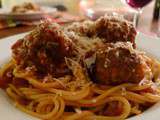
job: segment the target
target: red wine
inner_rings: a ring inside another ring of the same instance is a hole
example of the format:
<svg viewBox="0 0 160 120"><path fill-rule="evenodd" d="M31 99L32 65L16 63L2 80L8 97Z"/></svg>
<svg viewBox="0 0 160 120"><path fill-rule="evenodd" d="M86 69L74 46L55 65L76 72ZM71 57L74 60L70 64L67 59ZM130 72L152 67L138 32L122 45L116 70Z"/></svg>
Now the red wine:
<svg viewBox="0 0 160 120"><path fill-rule="evenodd" d="M134 8L141 8L148 4L150 1L153 1L151 0L126 0L127 4Z"/></svg>

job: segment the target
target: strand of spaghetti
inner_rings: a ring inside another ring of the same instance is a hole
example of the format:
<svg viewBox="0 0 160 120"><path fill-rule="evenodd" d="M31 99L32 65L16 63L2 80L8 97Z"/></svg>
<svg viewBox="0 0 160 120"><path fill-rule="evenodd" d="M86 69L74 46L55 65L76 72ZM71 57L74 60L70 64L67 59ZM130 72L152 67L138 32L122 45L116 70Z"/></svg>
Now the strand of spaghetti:
<svg viewBox="0 0 160 120"><path fill-rule="evenodd" d="M156 95L149 93L144 93L143 95L149 99L154 102L156 102L160 101L160 95Z"/></svg>
<svg viewBox="0 0 160 120"><path fill-rule="evenodd" d="M140 104L145 104L145 101L140 99L135 99L138 98L131 94L129 95L127 94L123 96L125 97L125 98L133 102Z"/></svg>
<svg viewBox="0 0 160 120"><path fill-rule="evenodd" d="M121 85L114 87L106 91L102 94L97 97L96 97L93 99L88 99L90 100L83 99L78 101L79 104L95 104L95 103L104 99L108 96L112 94L114 92L120 89L127 87L132 86L132 84L121 84Z"/></svg>
<svg viewBox="0 0 160 120"><path fill-rule="evenodd" d="M27 91L34 92L37 93L35 92L39 93L44 92L42 90L34 88L30 88L22 87L18 89L21 91Z"/></svg>
<svg viewBox="0 0 160 120"><path fill-rule="evenodd" d="M29 110L32 111L34 111L34 107L33 107L36 102L37 101L32 101L25 107Z"/></svg>
<svg viewBox="0 0 160 120"><path fill-rule="evenodd" d="M40 98L41 102L37 105L36 112L39 113L45 113L48 106L51 106L53 103L46 99L44 99ZM63 100L64 99L59 98L61 97L56 97L56 100L57 98L60 104L59 110L53 118L54 118L54 120L58 119L63 113L64 112L65 104Z"/></svg>
<svg viewBox="0 0 160 120"><path fill-rule="evenodd" d="M95 97L93 97L91 102L89 103L88 101L87 105L85 101L85 103L81 102L83 101L79 102L81 100L73 102L71 101L66 101L66 105L77 107L86 107L84 108L92 107L96 107L102 105L106 104L105 103L105 100L104 99L99 101L95 101ZM107 98L108 97L104 98L107 99Z"/></svg>
<svg viewBox="0 0 160 120"><path fill-rule="evenodd" d="M64 112L63 115L57 120L66 120L67 117L72 115L76 113L72 112Z"/></svg>
<svg viewBox="0 0 160 120"><path fill-rule="evenodd" d="M145 103L146 102L154 103L154 101L150 99L146 99L148 98L144 96L143 95L132 92L128 91L127 90L125 96L129 99L131 97L133 97L137 103L137 100L142 101Z"/></svg>
<svg viewBox="0 0 160 120"><path fill-rule="evenodd" d="M131 111L131 107L130 104L126 98L118 96L112 96L114 97L110 97L105 100L107 102L117 101L123 103L123 110L121 115L112 117L108 116L101 116L93 115L95 116L90 116L88 120L123 120L129 115Z"/></svg>
<svg viewBox="0 0 160 120"><path fill-rule="evenodd" d="M26 98L30 99L35 100L39 98L51 96L54 97L56 96L56 94L46 93L43 94L31 95Z"/></svg>
<svg viewBox="0 0 160 120"><path fill-rule="evenodd" d="M51 83L42 83L35 79L34 78L26 77L25 80L26 78L29 82L31 84L36 88L42 89L54 87L52 88L62 88L63 87L60 83L56 81Z"/></svg>
<svg viewBox="0 0 160 120"><path fill-rule="evenodd" d="M28 89L19 88L20 92L26 96L36 95L39 94L43 94L45 92L37 89L36 91L36 89L26 88Z"/></svg>
<svg viewBox="0 0 160 120"><path fill-rule="evenodd" d="M137 95L136 97L137 93L136 95L131 93L134 93L129 91L128 93L128 91L122 92L124 91L119 91L117 92L116 92L111 95L116 96L117 96L121 95L127 99L136 103L143 104L145 103L144 98L143 100L138 98L137 99ZM129 92L130 92L130 93L129 94ZM139 97L140 96L138 96L138 97Z"/></svg>
<svg viewBox="0 0 160 120"><path fill-rule="evenodd" d="M152 59L152 63L151 68L155 81L160 77L160 62L158 60Z"/></svg>
<svg viewBox="0 0 160 120"><path fill-rule="evenodd" d="M85 107L83 105L76 102L71 101L69 100L65 100L65 104L68 106L79 107Z"/></svg>
<svg viewBox="0 0 160 120"><path fill-rule="evenodd" d="M65 61L68 67L72 70L73 74L75 77L76 78L75 81L83 81L84 79L84 82L87 78L85 74L84 75L84 71L81 65L77 62L69 58L65 58Z"/></svg>
<svg viewBox="0 0 160 120"><path fill-rule="evenodd" d="M47 105L44 111L44 113L48 113L52 110L54 106L52 105Z"/></svg>
<svg viewBox="0 0 160 120"><path fill-rule="evenodd" d="M140 85L132 84L132 86L126 87L127 90L136 91L138 91L146 89L152 86L150 85ZM103 94L106 90L103 90L97 87L93 87L93 89L92 90L97 93L99 94ZM111 89L111 86L110 87Z"/></svg>
<svg viewBox="0 0 160 120"><path fill-rule="evenodd" d="M13 61L11 59L8 63L4 64L0 70L0 76L3 76L6 70L7 72L7 69L12 68L14 65Z"/></svg>
<svg viewBox="0 0 160 120"><path fill-rule="evenodd" d="M133 91L138 91L146 89L152 86L150 85L140 85L142 86L138 85L134 85L133 87L129 87L126 89Z"/></svg>
<svg viewBox="0 0 160 120"><path fill-rule="evenodd" d="M49 119L55 117L53 116L57 116L55 115L60 111L58 111L60 107L60 104L58 100L52 97L49 98L51 99L53 104L54 104L54 108L50 113L44 114L40 114L33 111L31 111L25 108L25 106L21 105L17 102L16 103L16 107L22 111L23 111L29 114L39 118L42 119Z"/></svg>
<svg viewBox="0 0 160 120"><path fill-rule="evenodd" d="M98 94L102 94L106 91L101 89L100 88L94 87L93 87L92 90L93 92Z"/></svg>
<svg viewBox="0 0 160 120"><path fill-rule="evenodd" d="M43 96L45 97L40 97L35 100L31 101L29 105L27 105L27 108L32 111L36 111L36 113L43 114L49 113L53 108L53 106L54 106L52 101L49 99L47 99L51 96ZM37 101L39 103L37 106ZM60 113L58 112L56 115L57 115ZM37 107L35 107L36 104Z"/></svg>
<svg viewBox="0 0 160 120"><path fill-rule="evenodd" d="M54 120L55 120L59 118L63 115L65 108L65 104L64 100L60 97L58 97L58 98L60 102L61 107L60 107L59 111L54 118Z"/></svg>
<svg viewBox="0 0 160 120"><path fill-rule="evenodd" d="M37 97L38 98L31 101L28 105L26 106L29 110L36 111L34 109L36 109L37 111L40 111L40 109L39 110L37 110L39 106L41 106L45 104L48 105L48 104L50 105L53 104L51 99L47 99L53 96L43 96L43 97ZM37 105L37 103L40 103ZM35 107L36 105L37 107ZM48 101L50 101L48 102ZM50 102L50 103L49 103Z"/></svg>
<svg viewBox="0 0 160 120"><path fill-rule="evenodd" d="M16 71L18 70L16 69L14 69L13 72L14 76L20 78L22 78L29 81L29 83L33 85L34 87L43 89L44 88L48 88L52 87L57 88L63 88L64 87L61 83L57 81L57 78L54 82L46 83L38 82L41 81L34 78L36 77L31 76L33 77L28 76L24 73ZM63 82L64 82L64 83L70 79L70 76L66 76L63 80L60 81Z"/></svg>
<svg viewBox="0 0 160 120"><path fill-rule="evenodd" d="M129 100L137 103L141 103L144 104L146 102L155 103L153 102L158 102L160 99L160 95L159 94L153 95L155 94L147 93L139 94L132 91L125 91L123 94L123 91L118 91L120 92L113 93L113 95L120 95L121 94L122 95Z"/></svg>
<svg viewBox="0 0 160 120"><path fill-rule="evenodd" d="M63 86L62 83L67 83L65 82L69 80L67 79L61 80L61 81L60 83L58 79L57 78L54 82L46 83L38 82L40 81L31 77L26 77L26 78L29 82L31 84L36 88L42 89L49 88L53 88L51 87L56 88L64 88L64 84Z"/></svg>
<svg viewBox="0 0 160 120"><path fill-rule="evenodd" d="M81 90L74 92L61 90L50 88L47 89L48 91L56 94L60 95L63 99L68 100L74 101L82 99L89 95L90 91L90 89L88 85L87 87L85 87Z"/></svg>
<svg viewBox="0 0 160 120"><path fill-rule="evenodd" d="M78 120L82 119L82 120L86 118L88 116L94 115L92 114L94 113L87 111L83 111L80 113L76 113L72 115L67 117L67 118L64 119L67 120Z"/></svg>
<svg viewBox="0 0 160 120"><path fill-rule="evenodd" d="M141 112L138 108L134 107L132 108L131 109L131 114L136 114L137 115L141 113Z"/></svg>
<svg viewBox="0 0 160 120"><path fill-rule="evenodd" d="M9 87L18 95L22 97L24 96L13 84L9 84Z"/></svg>
<svg viewBox="0 0 160 120"><path fill-rule="evenodd" d="M20 96L19 96L13 92L11 88L9 86L6 90L6 92L12 99L16 100L20 99Z"/></svg>
<svg viewBox="0 0 160 120"><path fill-rule="evenodd" d="M38 113L43 113L44 115L47 105L52 105L53 104L51 100L47 100L47 99L43 101L42 101L36 106L35 111Z"/></svg>

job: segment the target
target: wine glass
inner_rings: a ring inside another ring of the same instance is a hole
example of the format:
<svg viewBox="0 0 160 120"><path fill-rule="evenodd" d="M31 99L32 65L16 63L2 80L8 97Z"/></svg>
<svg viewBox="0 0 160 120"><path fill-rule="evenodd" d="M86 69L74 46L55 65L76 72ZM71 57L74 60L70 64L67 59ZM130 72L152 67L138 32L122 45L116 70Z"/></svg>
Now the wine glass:
<svg viewBox="0 0 160 120"><path fill-rule="evenodd" d="M139 19L139 17L142 12L142 8L150 2L153 0L122 0L123 3L127 4L131 7L136 10L136 15L135 13L133 23L135 27L137 27Z"/></svg>

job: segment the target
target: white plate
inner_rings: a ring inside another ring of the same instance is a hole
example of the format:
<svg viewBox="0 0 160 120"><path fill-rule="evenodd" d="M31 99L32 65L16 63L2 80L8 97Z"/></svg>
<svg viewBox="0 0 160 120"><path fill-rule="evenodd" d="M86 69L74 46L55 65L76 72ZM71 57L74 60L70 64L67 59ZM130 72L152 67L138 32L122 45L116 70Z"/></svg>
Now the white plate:
<svg viewBox="0 0 160 120"><path fill-rule="evenodd" d="M33 117L20 111L16 108L13 105L11 101L5 93L0 88L0 119L3 120L35 120L37 119ZM140 33L137 37L136 41L138 48L142 49L148 53L154 56L155 57L160 59L160 40L159 38L157 39L146 36L145 35ZM11 56L11 52L10 48L13 43L17 40L21 38L23 38L26 33L22 34L21 34L6 38L0 40L0 64L4 64L7 59ZM128 120L160 120L160 103L158 103L143 113L137 116L127 119Z"/></svg>
<svg viewBox="0 0 160 120"><path fill-rule="evenodd" d="M42 11L39 11L27 13L10 13L10 10L8 9L0 9L0 19L4 20L7 19L11 18L15 20L32 20L39 19L43 18L45 14L52 14L56 11L58 10L56 8L46 7L41 7Z"/></svg>

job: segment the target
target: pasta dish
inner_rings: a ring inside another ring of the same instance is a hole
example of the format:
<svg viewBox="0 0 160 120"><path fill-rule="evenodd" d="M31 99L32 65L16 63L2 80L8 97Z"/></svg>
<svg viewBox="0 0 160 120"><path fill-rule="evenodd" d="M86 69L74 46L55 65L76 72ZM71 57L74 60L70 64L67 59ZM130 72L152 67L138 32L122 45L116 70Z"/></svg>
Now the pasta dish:
<svg viewBox="0 0 160 120"><path fill-rule="evenodd" d="M137 49L135 39L136 35L136 31L131 23L118 16L104 16L95 21L88 21L73 23L69 25L61 26L55 23L49 21L45 21L39 25L30 33L12 45L12 56L9 62L4 65L0 68L0 86L8 95L12 100L15 106L22 111L43 120L123 120L132 116L137 115L143 112L159 101L160 101L160 91L159 87L160 79L160 64L157 60L146 55L146 53Z"/></svg>
<svg viewBox="0 0 160 120"><path fill-rule="evenodd" d="M30 13L42 11L39 5L36 4L31 2L25 2L25 3L18 5L13 6L11 12L12 13Z"/></svg>

